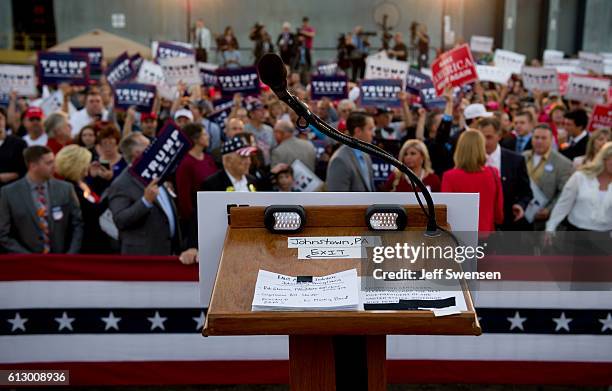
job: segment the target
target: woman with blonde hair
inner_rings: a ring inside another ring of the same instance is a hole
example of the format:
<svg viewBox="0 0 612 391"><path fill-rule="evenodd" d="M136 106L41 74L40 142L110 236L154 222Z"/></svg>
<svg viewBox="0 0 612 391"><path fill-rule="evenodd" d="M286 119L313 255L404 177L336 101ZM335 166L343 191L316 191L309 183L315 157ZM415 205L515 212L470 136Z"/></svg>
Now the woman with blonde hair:
<svg viewBox="0 0 612 391"><path fill-rule="evenodd" d="M553 232L567 218L564 224L569 230L607 232L612 231L612 142L606 142L591 162L585 165L573 174L566 183L559 198L552 211L546 226L546 231Z"/></svg>
<svg viewBox="0 0 612 391"><path fill-rule="evenodd" d="M600 151L603 145L607 142L612 141L612 133L610 129L604 128L593 131L589 136L589 139L587 145L585 155L574 158L573 161L574 167L577 169L586 164L592 162L596 154Z"/></svg>
<svg viewBox="0 0 612 391"><path fill-rule="evenodd" d="M106 206L101 202L100 197L91 190L84 180L88 173L92 158L91 152L85 148L74 144L63 147L55 158L56 173L72 184L80 204L84 225L84 233L81 250L82 253L105 253L110 251L108 238L101 230L99 224L99 218Z"/></svg>
<svg viewBox="0 0 612 391"><path fill-rule="evenodd" d="M455 168L444 173L441 186L442 192L467 193L479 193L479 223L478 228L479 232L490 232L495 230L495 225L503 223L504 214L503 209L503 195L501 181L497 168L486 166L485 138L480 131L473 129L468 129L460 135L454 155Z"/></svg>
<svg viewBox="0 0 612 391"><path fill-rule="evenodd" d="M423 182L431 192L440 192L440 179L433 171L428 150L425 144L421 140L411 139L404 143L399 152L398 159L414 172ZM410 192L414 191L413 187L406 175L395 169L389 176L382 188L383 191L400 192Z"/></svg>

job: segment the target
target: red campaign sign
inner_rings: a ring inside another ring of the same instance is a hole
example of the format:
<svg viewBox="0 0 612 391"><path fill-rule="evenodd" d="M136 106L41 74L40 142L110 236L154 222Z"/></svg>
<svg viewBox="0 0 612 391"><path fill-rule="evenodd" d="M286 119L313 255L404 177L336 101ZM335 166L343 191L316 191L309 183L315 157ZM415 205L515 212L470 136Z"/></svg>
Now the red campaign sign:
<svg viewBox="0 0 612 391"><path fill-rule="evenodd" d="M612 103L607 105L596 105L592 113L591 118L589 122L588 129L590 131L603 128L612 128Z"/></svg>
<svg viewBox="0 0 612 391"><path fill-rule="evenodd" d="M558 73L559 89L559 95L564 96L567 92L568 85L569 81L569 74L567 73Z"/></svg>
<svg viewBox="0 0 612 391"><path fill-rule="evenodd" d="M461 86L478 80L478 76L472 55L468 45L464 44L440 55L432 64L433 81L437 95L441 95L447 85L454 87Z"/></svg>

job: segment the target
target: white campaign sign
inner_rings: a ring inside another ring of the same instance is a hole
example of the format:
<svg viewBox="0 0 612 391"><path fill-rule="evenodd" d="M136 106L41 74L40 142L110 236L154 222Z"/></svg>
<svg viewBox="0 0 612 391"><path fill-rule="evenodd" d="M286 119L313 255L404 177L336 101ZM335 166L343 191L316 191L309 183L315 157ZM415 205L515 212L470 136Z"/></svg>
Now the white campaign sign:
<svg viewBox="0 0 612 391"><path fill-rule="evenodd" d="M512 72L507 69L501 68L496 66L480 65L476 65L477 73L480 81L488 81L501 84L506 84L512 75Z"/></svg>
<svg viewBox="0 0 612 391"><path fill-rule="evenodd" d="M579 52L580 67L598 74L604 74L604 60L603 56L595 53L583 52Z"/></svg>
<svg viewBox="0 0 612 391"><path fill-rule="evenodd" d="M579 101L591 104L600 104L604 103L604 96L608 94L609 84L610 86L610 80L606 79L590 77L588 76L570 75L568 83L567 91L565 95L565 99Z"/></svg>
<svg viewBox="0 0 612 391"><path fill-rule="evenodd" d="M494 62L495 66L506 69L516 74L520 74L523 66L525 62L526 56L522 54L500 49L496 49L494 56Z"/></svg>
<svg viewBox="0 0 612 391"><path fill-rule="evenodd" d="M312 192L320 190L324 182L314 173L302 162L296 159L291 165L293 172L294 182L292 188L293 191L302 192Z"/></svg>
<svg viewBox="0 0 612 391"><path fill-rule="evenodd" d="M483 36L479 36L475 35L470 38L470 48L472 52L491 53L493 47L494 41L494 37Z"/></svg>
<svg viewBox="0 0 612 391"><path fill-rule="evenodd" d="M543 61L544 65L548 65L548 63L552 60L562 60L564 57L564 53L561 51L548 49L544 51L543 56Z"/></svg>
<svg viewBox="0 0 612 391"><path fill-rule="evenodd" d="M522 75L523 83L526 89L532 91L536 89L545 92L558 91L559 87L559 83L556 68L529 67L523 67Z"/></svg>
<svg viewBox="0 0 612 391"><path fill-rule="evenodd" d="M0 67L0 93L10 93L14 90L18 96L37 96L35 74L35 70L33 66L27 65L6 65L2 64Z"/></svg>
<svg viewBox="0 0 612 391"><path fill-rule="evenodd" d="M176 86L181 81L188 85L201 85L201 77L194 57L171 57L158 60L161 66L164 74L166 83L171 86Z"/></svg>
<svg viewBox="0 0 612 391"><path fill-rule="evenodd" d="M141 65L136 81L139 83L156 85L158 92L162 98L174 100L176 96L176 87L167 86L162 67L156 63L146 60L144 60Z"/></svg>
<svg viewBox="0 0 612 391"><path fill-rule="evenodd" d="M366 66L365 79L398 79L402 80L402 88L405 88L405 82L409 69L409 63L404 61L400 61L369 56L366 59Z"/></svg>

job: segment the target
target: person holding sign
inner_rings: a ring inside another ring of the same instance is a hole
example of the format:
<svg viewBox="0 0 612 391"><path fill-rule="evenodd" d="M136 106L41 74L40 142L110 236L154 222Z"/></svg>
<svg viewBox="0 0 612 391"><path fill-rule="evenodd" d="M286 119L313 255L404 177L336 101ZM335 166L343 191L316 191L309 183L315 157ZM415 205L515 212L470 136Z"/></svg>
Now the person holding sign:
<svg viewBox="0 0 612 391"><path fill-rule="evenodd" d="M171 255L178 252L181 235L172 194L164 185L159 183L157 178L152 180L145 188L142 182L126 169L116 179L110 187L108 192L109 208L113 215L113 220L119 232L119 237L121 244L121 254L136 255ZM130 165L141 156L150 143L148 139L139 132L134 132L125 137L121 142L120 148L125 159Z"/></svg>
<svg viewBox="0 0 612 391"><path fill-rule="evenodd" d="M423 141L411 139L405 142L401 148L398 159L414 172L423 182L428 188L430 192L440 192L440 179L434 172L432 168L428 150ZM394 192L412 192L414 189L407 176L396 169L394 169L383 186L382 190Z"/></svg>

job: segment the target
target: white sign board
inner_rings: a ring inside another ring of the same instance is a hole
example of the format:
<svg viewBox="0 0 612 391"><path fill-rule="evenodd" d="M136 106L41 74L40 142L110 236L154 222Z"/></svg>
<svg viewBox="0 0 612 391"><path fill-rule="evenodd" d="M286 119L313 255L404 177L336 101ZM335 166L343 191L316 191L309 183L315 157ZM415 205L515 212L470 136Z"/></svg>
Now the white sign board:
<svg viewBox="0 0 612 391"><path fill-rule="evenodd" d="M472 52L491 53L493 48L494 41L494 37L483 36L479 36L473 35L470 40L470 48Z"/></svg>
<svg viewBox="0 0 612 391"><path fill-rule="evenodd" d="M196 63L195 58L190 56L191 57L174 57L159 59L159 63L162 68L166 83L170 86L176 86L181 81L188 85L197 85L201 84L201 78L198 67Z"/></svg>
<svg viewBox="0 0 612 391"><path fill-rule="evenodd" d="M520 74L523 66L525 62L526 56L522 54L500 49L496 49L494 56L494 62L495 66L506 69L515 74Z"/></svg>
<svg viewBox="0 0 612 391"><path fill-rule="evenodd" d="M524 87L530 91L537 90L544 92L558 91L559 87L559 83L556 68L530 67L525 67L523 67L522 78Z"/></svg>
<svg viewBox="0 0 612 391"><path fill-rule="evenodd" d="M156 63L146 60L144 60L141 65L136 80L139 83L156 85L159 94L163 99L174 100L176 97L176 87L169 86L166 82L162 67Z"/></svg>
<svg viewBox="0 0 612 391"><path fill-rule="evenodd" d="M9 94L14 90L18 96L37 96L35 73L34 67L29 65L6 65L2 64L0 67L0 93L5 93Z"/></svg>
<svg viewBox="0 0 612 391"><path fill-rule="evenodd" d="M501 84L506 84L512 75L512 72L506 69L495 66L481 65L476 65L476 68L479 80L484 81L488 81Z"/></svg>
<svg viewBox="0 0 612 391"><path fill-rule="evenodd" d="M299 160L295 160L291 165L293 171L293 175L294 179L292 190L299 192L312 192L319 191L323 185L323 181L314 173L302 162Z"/></svg>
<svg viewBox="0 0 612 391"><path fill-rule="evenodd" d="M600 104L604 103L605 99L604 97L607 96L610 83L610 80L601 78L577 75L570 75L568 83L567 91L565 95L565 99L579 101L590 104Z"/></svg>
<svg viewBox="0 0 612 391"><path fill-rule="evenodd" d="M583 52L579 52L580 67L585 68L583 69L589 70L597 74L604 74L604 60L603 56L595 53Z"/></svg>
<svg viewBox="0 0 612 391"><path fill-rule="evenodd" d="M365 79L398 79L402 80L402 88L405 88L405 82L409 69L409 63L407 62L369 56L366 59L366 66Z"/></svg>

